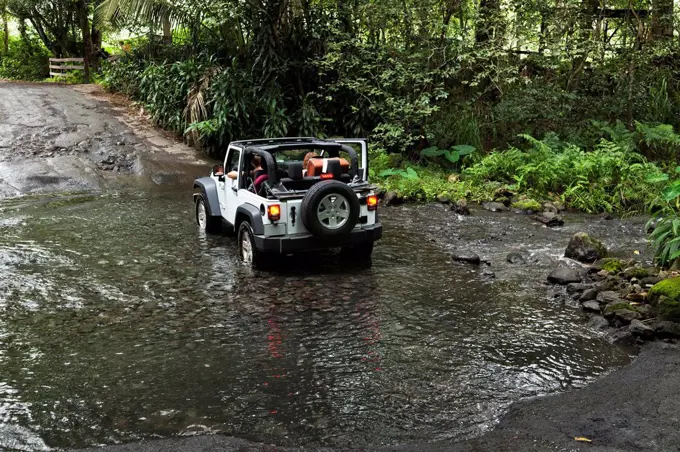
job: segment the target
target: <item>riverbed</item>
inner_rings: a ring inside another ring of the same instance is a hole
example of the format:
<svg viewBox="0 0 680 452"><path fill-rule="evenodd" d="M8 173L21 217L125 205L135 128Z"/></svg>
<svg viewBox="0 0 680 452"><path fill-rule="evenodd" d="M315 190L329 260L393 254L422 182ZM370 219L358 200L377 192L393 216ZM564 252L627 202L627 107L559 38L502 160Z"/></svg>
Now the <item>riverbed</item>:
<svg viewBox="0 0 680 452"><path fill-rule="evenodd" d="M541 227L526 216L475 211L471 217L461 217L436 204L382 209L385 236L376 249L371 268L351 268L331 254L287 258L278 272L251 272L239 263L234 241L230 237L201 235L193 223L190 190L170 187L152 192L120 191L0 204L0 335L2 342L0 357L0 447L27 450L80 447L196 433L218 433L283 445L360 447L469 438L491 429L513 401L580 387L630 362L633 351L609 344L598 331L588 326L580 309L543 282L551 267L558 261L570 234L580 229L599 235L616 253L625 254L644 247L641 222L568 215L567 226L556 230ZM452 262L448 252L455 248L473 249L489 262L479 267ZM518 250L529 258L526 264L509 264L505 257Z"/></svg>

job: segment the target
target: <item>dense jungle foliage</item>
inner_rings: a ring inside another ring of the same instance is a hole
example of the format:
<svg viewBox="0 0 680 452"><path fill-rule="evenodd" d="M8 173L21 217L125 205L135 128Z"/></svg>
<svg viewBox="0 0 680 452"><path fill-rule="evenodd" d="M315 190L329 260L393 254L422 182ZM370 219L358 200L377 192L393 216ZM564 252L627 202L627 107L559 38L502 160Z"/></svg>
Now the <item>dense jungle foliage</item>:
<svg viewBox="0 0 680 452"><path fill-rule="evenodd" d="M20 33L0 50L0 77L41 79L45 73L45 54L85 56L109 90L123 93L143 105L159 125L180 134L212 155L220 156L229 140L265 136L366 136L372 147L372 176L387 189L414 200L431 200L438 196L479 200L490 199L500 186L538 200L559 200L573 208L589 212L648 210L665 218L658 223L670 234L654 236L670 262L680 247L680 219L676 220L676 170L679 146L680 51L673 0L567 0L555 2L506 0L215 0L0 0L0 14L17 22ZM114 55L100 65L104 38L118 30L129 30L137 38L116 42Z"/></svg>

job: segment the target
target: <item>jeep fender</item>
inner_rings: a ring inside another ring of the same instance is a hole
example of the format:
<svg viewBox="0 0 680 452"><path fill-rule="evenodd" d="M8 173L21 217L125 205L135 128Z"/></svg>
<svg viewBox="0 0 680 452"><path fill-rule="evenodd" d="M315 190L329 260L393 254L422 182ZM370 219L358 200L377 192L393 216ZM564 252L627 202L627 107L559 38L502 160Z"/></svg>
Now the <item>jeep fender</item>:
<svg viewBox="0 0 680 452"><path fill-rule="evenodd" d="M248 204L243 204L237 208L235 226L237 231L240 225L240 224L244 219L248 220L252 228L255 235L264 235L264 225L261 214L259 209L252 205Z"/></svg>
<svg viewBox="0 0 680 452"><path fill-rule="evenodd" d="M207 204L208 215L215 217L222 217L221 212L216 183L211 177L205 177L194 180L194 189L199 188L203 194L204 197ZM194 194L194 201L196 196Z"/></svg>

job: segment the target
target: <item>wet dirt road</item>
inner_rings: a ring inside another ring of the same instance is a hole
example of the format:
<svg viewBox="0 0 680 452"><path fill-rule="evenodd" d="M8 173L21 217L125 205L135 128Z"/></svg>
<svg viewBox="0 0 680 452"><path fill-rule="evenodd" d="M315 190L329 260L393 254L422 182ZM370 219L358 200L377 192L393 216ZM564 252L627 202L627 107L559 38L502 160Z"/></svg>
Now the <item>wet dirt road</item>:
<svg viewBox="0 0 680 452"><path fill-rule="evenodd" d="M54 85L9 83L0 81L0 198L42 194L54 192L86 192L114 190L126 184L136 186L145 183L152 185L167 183L186 184L209 163L198 153L126 113L125 107L115 107L107 102L100 88L90 85L75 87Z"/></svg>
<svg viewBox="0 0 680 452"><path fill-rule="evenodd" d="M0 83L0 104L17 105L25 95L34 105L16 122L3 108L0 166L4 194L28 193L32 195L0 202L0 448L15 450L65 449L198 433L218 433L284 445L359 447L464 439L489 430L514 400L576 388L630 362L632 352L608 344L599 332L587 326L580 310L542 284L572 233L582 229L602 238L618 255L645 248L641 222L570 216L564 228L549 231L523 216L480 212L462 218L438 206L411 206L384 210L385 238L376 249L372 268L347 268L332 255L290 258L279 273L251 273L239 264L232 238L199 235L193 223L190 180L206 168L162 149L121 122L106 104L65 87L9 87L14 99L8 102ZM472 249L490 261L490 267L479 268L450 262L449 249ZM132 169L103 170L97 165L132 153ZM65 179L32 181L23 169L43 167ZM520 250L532 258L527 265L509 265L506 254ZM36 109L43 103L53 106L55 118L41 125ZM41 146L59 142L54 156L41 159ZM23 147L39 150L37 155L14 156ZM62 172L59 161L83 165ZM52 137L43 132L51 126L62 131ZM69 145L84 137L92 146Z"/></svg>

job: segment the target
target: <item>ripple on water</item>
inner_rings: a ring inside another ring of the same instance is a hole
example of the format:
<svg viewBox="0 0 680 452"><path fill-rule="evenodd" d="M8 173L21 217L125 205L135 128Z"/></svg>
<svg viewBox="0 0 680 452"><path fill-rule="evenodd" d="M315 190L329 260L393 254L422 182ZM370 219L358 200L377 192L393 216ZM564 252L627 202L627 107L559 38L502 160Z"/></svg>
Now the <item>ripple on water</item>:
<svg viewBox="0 0 680 452"><path fill-rule="evenodd" d="M386 236L376 249L372 269L342 266L333 254L284 259L280 273L252 273L238 264L233 239L197 235L192 220L190 197L183 193L153 197L116 197L81 205L35 211L11 237L0 240L0 306L10 313L1 325L8 338L0 355L0 375L12 375L16 399L8 405L25 406L33 418L13 421L17 427L35 429L51 447L73 447L152 436L217 432L283 444L364 445L465 437L488 429L509 404L522 398L577 387L629 361L628 353L604 343L597 333L587 329L578 310L550 299L540 285L561 240L569 234L537 230L533 249L538 263L525 269L505 263L505 255L527 241L525 217L461 219L431 207L401 208L385 212ZM500 277L494 281L481 275L478 268L452 263L445 249L474 245ZM499 230L511 231L495 241Z"/></svg>

